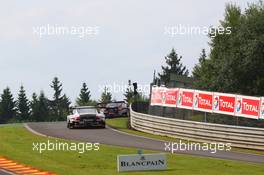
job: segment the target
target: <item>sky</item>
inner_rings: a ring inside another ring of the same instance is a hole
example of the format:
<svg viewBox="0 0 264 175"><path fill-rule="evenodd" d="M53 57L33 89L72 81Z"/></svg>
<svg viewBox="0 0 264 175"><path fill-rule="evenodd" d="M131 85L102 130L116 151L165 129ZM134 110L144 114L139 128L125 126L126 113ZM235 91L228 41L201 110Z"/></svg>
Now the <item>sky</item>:
<svg viewBox="0 0 264 175"><path fill-rule="evenodd" d="M223 18L226 3L233 2L240 6L243 11L249 2L256 2L251 0L235 0L231 1L223 0L214 1L210 0L155 0L74 0L70 1L62 0L55 1L49 0L37 1L31 0L25 1L11 0L2 2L0 8L0 93L8 86L16 98L20 85L24 86L29 97L34 92L39 93L42 89L48 98L52 98L53 92L50 86L52 80L56 75L63 84L63 91L74 102L79 93L82 82L86 82L90 90L93 99L98 99L104 86L112 88L113 95L116 100L123 100L122 91L129 80L145 87L150 84L154 70L161 71L161 65L165 64L165 57L174 47L178 54L182 56L182 62L191 71L204 47L209 53L208 37L204 34L182 34L170 35L165 29L182 26L186 27L191 26L205 27L218 26ZM57 34L52 33L52 28L64 27L71 31L76 28L75 33ZM84 28L90 31L83 38L79 32ZM39 35L46 30L46 34ZM50 31L47 35L48 26Z"/></svg>

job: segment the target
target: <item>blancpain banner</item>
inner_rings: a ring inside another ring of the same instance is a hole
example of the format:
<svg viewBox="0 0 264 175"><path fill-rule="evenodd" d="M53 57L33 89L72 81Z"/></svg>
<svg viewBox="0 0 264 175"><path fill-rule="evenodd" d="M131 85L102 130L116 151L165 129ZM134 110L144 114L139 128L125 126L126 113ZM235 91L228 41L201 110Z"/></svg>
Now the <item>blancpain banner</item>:
<svg viewBox="0 0 264 175"><path fill-rule="evenodd" d="M153 170L162 170L167 169L167 165L166 156L165 154L132 154L130 155L118 155L117 160L117 164L118 172L125 171L134 171Z"/></svg>

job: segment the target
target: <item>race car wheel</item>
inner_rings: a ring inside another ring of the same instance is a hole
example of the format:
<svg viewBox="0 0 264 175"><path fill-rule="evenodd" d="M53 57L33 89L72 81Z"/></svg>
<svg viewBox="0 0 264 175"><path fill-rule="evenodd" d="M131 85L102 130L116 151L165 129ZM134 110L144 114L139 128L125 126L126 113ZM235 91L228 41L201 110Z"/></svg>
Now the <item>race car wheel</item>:
<svg viewBox="0 0 264 175"><path fill-rule="evenodd" d="M71 129L75 128L72 126L74 125L68 122L67 124L67 128Z"/></svg>

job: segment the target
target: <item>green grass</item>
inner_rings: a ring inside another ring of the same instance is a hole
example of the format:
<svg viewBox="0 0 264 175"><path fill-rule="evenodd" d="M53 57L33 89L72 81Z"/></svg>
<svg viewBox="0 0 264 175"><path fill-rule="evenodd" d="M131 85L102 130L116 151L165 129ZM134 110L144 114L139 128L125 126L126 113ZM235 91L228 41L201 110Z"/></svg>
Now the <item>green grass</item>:
<svg viewBox="0 0 264 175"><path fill-rule="evenodd" d="M140 131L129 129L128 128L128 119L127 117L123 117L121 118L107 119L106 121L107 125L115 129L128 133L142 136L151 138L156 139L167 141L177 141L178 139L168 137L164 136L155 135L147 133L142 132Z"/></svg>
<svg viewBox="0 0 264 175"><path fill-rule="evenodd" d="M4 156L10 159L15 160L21 163L45 170L51 171L59 174L84 175L94 174L99 175L111 175L118 174L116 168L116 156L119 154L127 154L136 153L137 149L117 147L115 146L100 145L100 151L92 151L81 154L76 152L56 151L47 151L41 154L32 150L32 146L33 142L47 142L48 139L53 142L57 141L70 142L62 139L54 139L37 136L29 132L21 125L0 126L0 156ZM168 154L168 171L153 171L141 172L119 173L125 175L153 175L161 175L165 174L172 175L193 175L191 174L200 175L246 175L251 174L258 175L262 175L264 171L264 167L263 164L257 164L208 158L196 157L186 155ZM146 153L152 151L143 151Z"/></svg>
<svg viewBox="0 0 264 175"><path fill-rule="evenodd" d="M118 130L128 133L133 134L150 138L157 139L165 141L176 142L180 140L176 138L174 138L163 136L146 133L143 132L130 129L128 129L128 118L126 117L121 117L123 118L118 118L110 119L106 120L107 125ZM238 148L234 148L233 146L232 151L244 153L259 154L264 155L264 151L254 150L244 149Z"/></svg>

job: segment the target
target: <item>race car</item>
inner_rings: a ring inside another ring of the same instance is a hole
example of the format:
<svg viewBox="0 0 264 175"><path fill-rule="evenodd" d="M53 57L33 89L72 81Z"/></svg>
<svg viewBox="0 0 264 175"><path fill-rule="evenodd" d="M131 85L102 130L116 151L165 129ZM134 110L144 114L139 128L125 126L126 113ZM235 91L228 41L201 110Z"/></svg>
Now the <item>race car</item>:
<svg viewBox="0 0 264 175"><path fill-rule="evenodd" d="M105 115L101 112L99 112L97 108L93 106L80 106L78 107L74 107L72 111L72 114L67 116L67 126L69 129L83 127L93 126L97 126L101 128L105 128Z"/></svg>
<svg viewBox="0 0 264 175"><path fill-rule="evenodd" d="M114 117L124 116L128 116L129 112L128 104L123 101L117 101L115 102L111 102L106 104L104 111L105 116L109 118Z"/></svg>

